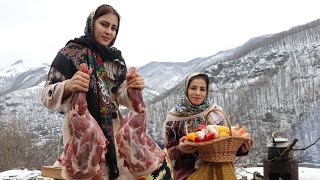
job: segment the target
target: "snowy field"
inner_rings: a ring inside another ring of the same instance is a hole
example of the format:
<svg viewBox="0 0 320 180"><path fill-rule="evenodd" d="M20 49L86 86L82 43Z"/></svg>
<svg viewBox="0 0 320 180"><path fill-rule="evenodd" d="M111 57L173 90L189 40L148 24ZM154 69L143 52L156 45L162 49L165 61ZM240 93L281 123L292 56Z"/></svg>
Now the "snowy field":
<svg viewBox="0 0 320 180"><path fill-rule="evenodd" d="M32 179L34 180L41 175L41 171L39 170L32 170L25 169L21 170L10 170L3 172L0 173L0 180L27 180Z"/></svg>
<svg viewBox="0 0 320 180"><path fill-rule="evenodd" d="M41 171L39 170L32 170L25 169L21 170L11 170L3 172L0 173L0 180L35 180L40 179ZM299 180L320 180L320 168L313 168L299 167ZM263 175L263 167L254 167L250 168L241 168L237 169L238 178L241 179L241 176L247 176L248 180L252 179L253 177L253 173L256 171ZM46 180L48 179L50 178L46 178Z"/></svg>
<svg viewBox="0 0 320 180"><path fill-rule="evenodd" d="M320 180L320 168L315 168L299 167L299 180ZM263 167L253 167L251 168L240 168L236 171L238 179L241 179L241 176L247 176L249 180L253 178L253 173L256 171L263 175ZM1 178L1 174L0 176Z"/></svg>

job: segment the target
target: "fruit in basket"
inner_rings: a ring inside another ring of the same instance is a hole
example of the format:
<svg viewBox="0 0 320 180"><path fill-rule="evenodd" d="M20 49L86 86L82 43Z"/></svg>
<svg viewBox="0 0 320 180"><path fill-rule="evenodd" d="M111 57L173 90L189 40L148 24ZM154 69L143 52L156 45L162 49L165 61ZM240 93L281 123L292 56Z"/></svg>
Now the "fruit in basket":
<svg viewBox="0 0 320 180"><path fill-rule="evenodd" d="M216 125L216 127L218 130L219 134L221 134L221 132L224 132L228 134L230 133L230 131L228 127L219 125Z"/></svg>
<svg viewBox="0 0 320 180"><path fill-rule="evenodd" d="M234 129L232 129L231 132L232 132L232 136L240 136L240 134L238 130Z"/></svg>
<svg viewBox="0 0 320 180"><path fill-rule="evenodd" d="M193 142L204 142L205 141L204 137L203 139L198 138L200 137L195 137L195 141Z"/></svg>
<svg viewBox="0 0 320 180"><path fill-rule="evenodd" d="M206 125L202 124L198 124L198 127L194 130L196 131L200 131L204 129L206 129Z"/></svg>
<svg viewBox="0 0 320 180"><path fill-rule="evenodd" d="M202 131L197 131L196 134L198 139L202 140L206 137L204 136L208 133L204 130L200 130Z"/></svg>
<svg viewBox="0 0 320 180"><path fill-rule="evenodd" d="M215 138L219 137L219 135L218 131L214 125L208 125L208 126L201 124L199 124L195 132L192 132L187 134L185 140L190 142L203 142L207 141L212 140Z"/></svg>
<svg viewBox="0 0 320 180"><path fill-rule="evenodd" d="M250 134L246 132L247 133L242 134L241 136L246 138L250 138L251 135Z"/></svg>
<svg viewBox="0 0 320 180"><path fill-rule="evenodd" d="M231 126L231 131L233 136L240 136L239 129L239 124L234 125L236 126Z"/></svg>
<svg viewBox="0 0 320 180"><path fill-rule="evenodd" d="M221 132L219 135L219 137L224 137L229 136L229 134L225 132Z"/></svg>
<svg viewBox="0 0 320 180"><path fill-rule="evenodd" d="M229 127L220 125L207 125L199 124L195 131L187 134L186 137L186 141L197 142L203 142L212 140L216 138L230 136L230 131ZM250 138L250 134L246 132L246 128L244 127L240 127L237 123L237 125L231 127L232 136L239 136L247 138Z"/></svg>
<svg viewBox="0 0 320 180"><path fill-rule="evenodd" d="M205 135L205 141L209 141L214 139L215 137L215 133L213 132L207 132L209 133Z"/></svg>
<svg viewBox="0 0 320 180"><path fill-rule="evenodd" d="M239 129L240 136L241 135L243 134L247 132L246 131L245 127L243 127Z"/></svg>
<svg viewBox="0 0 320 180"><path fill-rule="evenodd" d="M192 133L188 133L186 136L186 139L184 140L189 141L195 142L195 139L197 136L195 132L190 132Z"/></svg>
<svg viewBox="0 0 320 180"><path fill-rule="evenodd" d="M237 123L237 125L232 127L231 130L232 128L232 135L235 136L241 136L246 138L250 138L252 136L247 132L245 127L241 127L240 129L240 127Z"/></svg>
<svg viewBox="0 0 320 180"><path fill-rule="evenodd" d="M216 129L215 125L207 125L206 128L209 132L213 132L217 131L217 127Z"/></svg>
<svg viewBox="0 0 320 180"><path fill-rule="evenodd" d="M245 127L240 127L242 128L239 128L238 132L239 136L241 136L246 138L250 138L250 134L247 132Z"/></svg>
<svg viewBox="0 0 320 180"><path fill-rule="evenodd" d="M214 138L218 138L219 137L219 133L215 125L207 125L206 129L210 134L210 132L214 134Z"/></svg>

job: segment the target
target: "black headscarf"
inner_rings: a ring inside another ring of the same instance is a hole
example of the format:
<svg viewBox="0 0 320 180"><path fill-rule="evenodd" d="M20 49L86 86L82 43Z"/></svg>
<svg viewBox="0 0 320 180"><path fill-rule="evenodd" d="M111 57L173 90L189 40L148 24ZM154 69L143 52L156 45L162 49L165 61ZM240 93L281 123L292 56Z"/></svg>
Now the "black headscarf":
<svg viewBox="0 0 320 180"><path fill-rule="evenodd" d="M110 83L101 76L105 74L104 62L119 62L123 64L123 67L120 73L112 75L114 76L117 87L124 81L127 71L125 63L120 51L113 47L112 46L114 41L111 42L108 47L104 47L98 43L93 37L93 23L95 11L88 16L85 31L85 35L70 41L66 45L66 46L59 51L51 66L55 68L69 80L78 70L81 63L87 63L89 68L93 68L93 72L90 76L90 85L89 90L86 94L86 98L88 105L88 109L91 115L97 120L109 142L107 146L106 163L109 168L109 179L116 179L119 175L119 170L117 166L117 160L114 140L112 119L111 115L112 111L112 107L109 101L109 95L111 92L110 87ZM109 92L103 95L101 92ZM110 5L102 5L106 7Z"/></svg>

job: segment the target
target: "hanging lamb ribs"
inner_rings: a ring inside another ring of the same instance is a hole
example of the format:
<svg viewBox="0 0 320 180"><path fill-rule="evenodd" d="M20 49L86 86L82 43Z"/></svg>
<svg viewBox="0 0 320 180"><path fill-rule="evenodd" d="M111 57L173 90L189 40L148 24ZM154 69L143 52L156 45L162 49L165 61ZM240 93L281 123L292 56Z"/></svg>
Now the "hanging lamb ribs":
<svg viewBox="0 0 320 180"><path fill-rule="evenodd" d="M131 100L131 106L129 112L123 121L116 135L116 141L118 146L118 150L121 158L124 158L124 166L128 168L131 173L136 177L140 177L151 173L155 170L159 168L162 164L164 160L165 152L161 149L147 132L147 115L148 111L143 101L142 94L140 89L128 89ZM135 68L130 68L128 75L132 74L136 71Z"/></svg>
<svg viewBox="0 0 320 180"><path fill-rule="evenodd" d="M65 146L64 152L64 156L59 159L62 165L62 177L69 179L94 179L98 180L103 179L101 163L105 163L105 154L107 150L106 146L108 142L96 120L92 116L89 112L87 107L86 96L86 92L75 92L71 98L70 107L68 114L68 131L66 136L70 136L69 140ZM81 71L90 74L87 64L81 64L79 68Z"/></svg>

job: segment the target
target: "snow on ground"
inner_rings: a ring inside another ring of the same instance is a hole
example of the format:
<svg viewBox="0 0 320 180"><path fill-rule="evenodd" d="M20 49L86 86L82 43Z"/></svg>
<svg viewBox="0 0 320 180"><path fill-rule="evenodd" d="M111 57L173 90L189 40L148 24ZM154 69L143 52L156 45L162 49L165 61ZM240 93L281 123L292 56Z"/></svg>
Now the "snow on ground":
<svg viewBox="0 0 320 180"><path fill-rule="evenodd" d="M41 175L41 171L39 170L32 170L24 169L20 169L18 170L10 170L2 172L0 172L0 180L26 180L33 179L35 180L36 178L37 177Z"/></svg>
<svg viewBox="0 0 320 180"><path fill-rule="evenodd" d="M40 179L41 172L42 171L38 170L18 169L20 170L9 170L4 172L0 172L0 180L36 180ZM315 168L299 167L299 180L319 180L320 178L320 168ZM241 179L242 176L247 176L248 180L252 179L253 177L253 173L256 171L263 175L263 167L253 167L249 168L237 168L236 170L238 179Z"/></svg>
<svg viewBox="0 0 320 180"><path fill-rule="evenodd" d="M314 168L300 167L298 168L299 172L299 180L319 180L320 178L320 168ZM238 179L241 179L241 176L247 176L249 180L253 178L253 173L256 171L263 175L263 167L252 167L250 168L240 168L236 170L237 175Z"/></svg>

